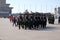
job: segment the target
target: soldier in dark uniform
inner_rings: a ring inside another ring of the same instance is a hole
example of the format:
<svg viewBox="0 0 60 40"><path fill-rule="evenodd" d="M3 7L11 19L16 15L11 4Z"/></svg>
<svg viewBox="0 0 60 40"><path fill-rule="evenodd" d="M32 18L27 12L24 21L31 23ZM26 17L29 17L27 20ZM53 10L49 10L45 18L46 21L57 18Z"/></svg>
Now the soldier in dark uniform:
<svg viewBox="0 0 60 40"><path fill-rule="evenodd" d="M39 25L41 28L41 15L39 18Z"/></svg>
<svg viewBox="0 0 60 40"><path fill-rule="evenodd" d="M50 24L54 24L55 19L54 16L55 15L51 15L51 17L50 15L48 19L49 23Z"/></svg>
<svg viewBox="0 0 60 40"><path fill-rule="evenodd" d="M49 25L51 22L51 17L49 15L48 19Z"/></svg>
<svg viewBox="0 0 60 40"><path fill-rule="evenodd" d="M45 15L44 14L43 20L44 24L43 22L43 28L45 28L47 23L47 20Z"/></svg>
<svg viewBox="0 0 60 40"><path fill-rule="evenodd" d="M41 14L41 29L43 26L43 16Z"/></svg>
<svg viewBox="0 0 60 40"><path fill-rule="evenodd" d="M25 27L25 16L23 14L22 19L22 29L26 28Z"/></svg>
<svg viewBox="0 0 60 40"><path fill-rule="evenodd" d="M35 28L35 19L33 15L32 20L32 28Z"/></svg>
<svg viewBox="0 0 60 40"><path fill-rule="evenodd" d="M38 19L37 23L38 23L37 27L38 29L41 24L41 20L39 15L38 17Z"/></svg>
<svg viewBox="0 0 60 40"><path fill-rule="evenodd" d="M20 15L18 19L19 30L21 28L22 22L22 16Z"/></svg>
<svg viewBox="0 0 60 40"><path fill-rule="evenodd" d="M24 28L24 16L22 14L21 21L21 26L23 30Z"/></svg>
<svg viewBox="0 0 60 40"><path fill-rule="evenodd" d="M54 24L55 19L53 15L52 18L52 24Z"/></svg>
<svg viewBox="0 0 60 40"><path fill-rule="evenodd" d="M28 29L31 29L32 23L31 25L32 21L31 16L29 16L28 23Z"/></svg>
<svg viewBox="0 0 60 40"><path fill-rule="evenodd" d="M28 22L29 18L28 20L29 15L28 17L29 13L28 10L24 10L26 11L24 12L26 16L25 17L25 24L24 22L25 26L25 29L29 28L28 27Z"/></svg>
<svg viewBox="0 0 60 40"><path fill-rule="evenodd" d="M34 27L36 30L36 26L37 22L36 17L34 17Z"/></svg>
<svg viewBox="0 0 60 40"><path fill-rule="evenodd" d="M29 29L32 29L33 27L33 16L30 16L28 22L29 20Z"/></svg>
<svg viewBox="0 0 60 40"><path fill-rule="evenodd" d="M40 22L39 18L40 19L38 15L37 17L37 21L36 24L38 29L39 25L39 20Z"/></svg>
<svg viewBox="0 0 60 40"><path fill-rule="evenodd" d="M28 18L29 16L27 14L25 21L25 29L27 29L29 25L28 22L29 19Z"/></svg>
<svg viewBox="0 0 60 40"><path fill-rule="evenodd" d="M31 16L31 26L33 29L34 25L33 27L34 23L34 16Z"/></svg>
<svg viewBox="0 0 60 40"><path fill-rule="evenodd" d="M42 14L41 17L40 21L41 19L40 23L41 21L40 25L41 23L41 28L44 28L45 23L44 14Z"/></svg>
<svg viewBox="0 0 60 40"><path fill-rule="evenodd" d="M60 22L60 17L59 15L58 22L59 24Z"/></svg>
<svg viewBox="0 0 60 40"><path fill-rule="evenodd" d="M38 20L36 15L34 18L34 28L36 29L38 25L38 21L37 23Z"/></svg>
<svg viewBox="0 0 60 40"><path fill-rule="evenodd" d="M26 14L24 17L24 29L26 29L26 23L27 19L26 18Z"/></svg>

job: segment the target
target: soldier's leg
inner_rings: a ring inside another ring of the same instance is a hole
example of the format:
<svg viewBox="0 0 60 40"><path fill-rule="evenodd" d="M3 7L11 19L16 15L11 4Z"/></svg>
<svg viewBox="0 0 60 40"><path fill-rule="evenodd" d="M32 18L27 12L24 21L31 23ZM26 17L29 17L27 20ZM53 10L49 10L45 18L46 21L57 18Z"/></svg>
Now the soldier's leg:
<svg viewBox="0 0 60 40"><path fill-rule="evenodd" d="M46 25L44 25L44 28L46 28Z"/></svg>
<svg viewBox="0 0 60 40"><path fill-rule="evenodd" d="M35 28L36 30L36 26L35 24Z"/></svg>
<svg viewBox="0 0 60 40"><path fill-rule="evenodd" d="M33 28L33 24L32 23L31 30Z"/></svg>
<svg viewBox="0 0 60 40"><path fill-rule="evenodd" d="M46 28L47 22L46 20L45 24L45 28Z"/></svg>
<svg viewBox="0 0 60 40"><path fill-rule="evenodd" d="M43 24L41 24L41 28L43 28Z"/></svg>
<svg viewBox="0 0 60 40"><path fill-rule="evenodd" d="M24 29L24 25L22 21L21 23L22 29Z"/></svg>
<svg viewBox="0 0 60 40"><path fill-rule="evenodd" d="M20 26L19 24L19 28L20 30Z"/></svg>
<svg viewBox="0 0 60 40"><path fill-rule="evenodd" d="M30 24L29 29L31 29L31 25Z"/></svg>
<svg viewBox="0 0 60 40"><path fill-rule="evenodd" d="M37 23L37 30L39 26L39 23Z"/></svg>
<svg viewBox="0 0 60 40"><path fill-rule="evenodd" d="M44 25L43 23L43 27L44 29Z"/></svg>
<svg viewBox="0 0 60 40"><path fill-rule="evenodd" d="M43 23L43 28L46 28L46 22Z"/></svg>
<svg viewBox="0 0 60 40"><path fill-rule="evenodd" d="M31 29L31 24L30 23L26 24L28 25L28 29Z"/></svg>
<svg viewBox="0 0 60 40"><path fill-rule="evenodd" d="M27 22L25 22L25 29L27 29Z"/></svg>
<svg viewBox="0 0 60 40"><path fill-rule="evenodd" d="M33 28L33 24L31 22L30 28L32 29Z"/></svg>
<svg viewBox="0 0 60 40"><path fill-rule="evenodd" d="M29 28L28 27L28 22L26 22L25 27L26 25L25 29Z"/></svg>

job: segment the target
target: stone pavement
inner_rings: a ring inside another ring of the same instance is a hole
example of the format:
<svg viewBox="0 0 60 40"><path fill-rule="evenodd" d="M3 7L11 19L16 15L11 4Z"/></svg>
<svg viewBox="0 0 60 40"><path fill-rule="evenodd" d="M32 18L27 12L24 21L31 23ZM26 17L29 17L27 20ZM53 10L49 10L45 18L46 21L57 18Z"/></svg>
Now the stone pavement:
<svg viewBox="0 0 60 40"><path fill-rule="evenodd" d="M7 19L1 18L0 19L0 40L60 40L60 25L56 23L54 24L47 24L47 28L43 29L41 28L38 30L28 30L20 29L19 31L18 27L12 26L12 23L8 20L10 19L5 18Z"/></svg>

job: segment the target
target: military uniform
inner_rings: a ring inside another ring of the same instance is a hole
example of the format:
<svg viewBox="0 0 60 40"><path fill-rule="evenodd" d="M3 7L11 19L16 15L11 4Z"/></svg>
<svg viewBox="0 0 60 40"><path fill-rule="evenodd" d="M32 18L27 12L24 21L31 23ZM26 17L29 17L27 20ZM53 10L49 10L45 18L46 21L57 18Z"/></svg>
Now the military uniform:
<svg viewBox="0 0 60 40"><path fill-rule="evenodd" d="M55 20L53 15L48 18L49 24L54 24L54 22Z"/></svg>
<svg viewBox="0 0 60 40"><path fill-rule="evenodd" d="M60 17L59 15L58 22L59 24L60 22Z"/></svg>
<svg viewBox="0 0 60 40"><path fill-rule="evenodd" d="M19 30L22 24L22 16L19 16L18 20Z"/></svg>

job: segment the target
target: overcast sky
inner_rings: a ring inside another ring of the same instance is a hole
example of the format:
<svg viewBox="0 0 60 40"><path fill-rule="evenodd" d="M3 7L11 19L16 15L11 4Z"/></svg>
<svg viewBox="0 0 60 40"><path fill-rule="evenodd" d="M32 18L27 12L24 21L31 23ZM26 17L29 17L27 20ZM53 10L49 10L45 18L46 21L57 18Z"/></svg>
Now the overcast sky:
<svg viewBox="0 0 60 40"><path fill-rule="evenodd" d="M59 7L60 5L60 0L6 0L7 3L12 4L9 6L13 7L12 13L16 13L23 12L27 9L29 10L27 11L31 11L36 12L34 11L41 12L49 12L53 13L54 12L54 8L57 7Z"/></svg>

